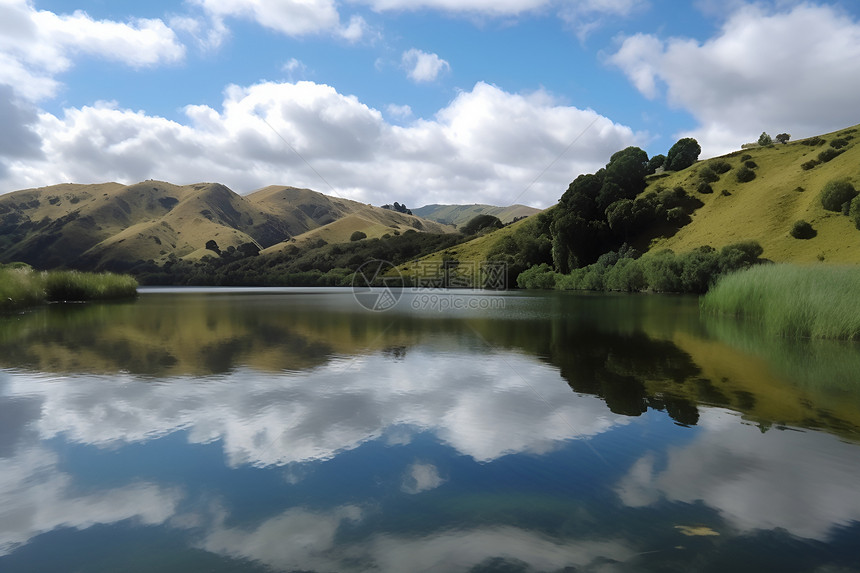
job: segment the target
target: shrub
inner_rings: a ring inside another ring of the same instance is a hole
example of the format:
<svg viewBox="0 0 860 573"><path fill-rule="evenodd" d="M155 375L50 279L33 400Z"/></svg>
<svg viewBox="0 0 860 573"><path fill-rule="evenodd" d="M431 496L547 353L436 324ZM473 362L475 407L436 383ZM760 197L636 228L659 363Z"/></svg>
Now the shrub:
<svg viewBox="0 0 860 573"><path fill-rule="evenodd" d="M781 133L777 135L776 134L775 139L778 143L785 144L790 140L790 134L786 133Z"/></svg>
<svg viewBox="0 0 860 573"><path fill-rule="evenodd" d="M356 231L352 233L350 237L350 241L353 242L361 240L367 238L367 234L361 231Z"/></svg>
<svg viewBox="0 0 860 573"><path fill-rule="evenodd" d="M830 146L835 149L840 149L848 145L848 140L843 138L837 138L830 141Z"/></svg>
<svg viewBox="0 0 860 573"><path fill-rule="evenodd" d="M744 154L740 157L740 161L743 162L752 159L752 156L748 154Z"/></svg>
<svg viewBox="0 0 860 573"><path fill-rule="evenodd" d="M763 249L758 242L752 241L744 241L728 245L722 248L719 255L719 263L721 272L729 272L757 264L762 253Z"/></svg>
<svg viewBox="0 0 860 573"><path fill-rule="evenodd" d="M820 198L821 203L825 210L838 212L842 210L844 204L851 201L857 196L857 192L849 181L844 180L834 180L827 183L821 193Z"/></svg>
<svg viewBox="0 0 860 573"><path fill-rule="evenodd" d="M758 166L755 162L751 160L748 160L744 162L744 166L748 168L753 169L757 168Z"/></svg>
<svg viewBox="0 0 860 573"><path fill-rule="evenodd" d="M726 197L731 196L731 194L728 190L724 189L721 192L721 196L725 196Z"/></svg>
<svg viewBox="0 0 860 573"><path fill-rule="evenodd" d="M805 192L805 189L803 187L799 186L794 189L795 192Z"/></svg>
<svg viewBox="0 0 860 573"><path fill-rule="evenodd" d="M820 161L813 159L808 161L801 164L802 169L805 170L810 170L812 169L821 163Z"/></svg>
<svg viewBox="0 0 860 573"><path fill-rule="evenodd" d="M520 273L517 279L517 285L519 288L532 289L553 289L556 285L556 274L550 265L543 263L542 264L531 267Z"/></svg>
<svg viewBox="0 0 860 573"><path fill-rule="evenodd" d="M751 181L757 177L754 171L746 166L742 166L736 173L736 177L739 182L743 183Z"/></svg>
<svg viewBox="0 0 860 573"><path fill-rule="evenodd" d="M715 160L710 162L709 166L714 172L718 174L722 174L728 172L732 167L730 163L724 160Z"/></svg>
<svg viewBox="0 0 860 573"><path fill-rule="evenodd" d="M791 236L797 239L810 239L816 236L817 234L811 224L804 220L798 220L793 225L790 231Z"/></svg>
<svg viewBox="0 0 860 573"><path fill-rule="evenodd" d="M822 145L827 141L818 136L815 136L804 140L801 143L804 145L810 146L812 147Z"/></svg>
<svg viewBox="0 0 860 573"><path fill-rule="evenodd" d="M843 150L837 150L832 148L828 148L821 152L818 156L819 161L823 162L827 162L833 159L845 151Z"/></svg>
<svg viewBox="0 0 860 573"><path fill-rule="evenodd" d="M702 194L709 194L713 193L713 190L710 184L706 182L702 182L697 186L697 191Z"/></svg>
<svg viewBox="0 0 860 573"><path fill-rule="evenodd" d="M849 215L850 219L854 222L856 228L860 231L860 198L855 197L850 203L849 211Z"/></svg>
<svg viewBox="0 0 860 573"><path fill-rule="evenodd" d="M698 170L698 175L701 181L706 183L715 182L719 180L719 176L712 168L707 165Z"/></svg>
<svg viewBox="0 0 860 573"><path fill-rule="evenodd" d="M642 267L638 260L630 258L622 258L611 268L607 272L605 276L605 286L608 290L630 292L637 292L647 289L647 284Z"/></svg>

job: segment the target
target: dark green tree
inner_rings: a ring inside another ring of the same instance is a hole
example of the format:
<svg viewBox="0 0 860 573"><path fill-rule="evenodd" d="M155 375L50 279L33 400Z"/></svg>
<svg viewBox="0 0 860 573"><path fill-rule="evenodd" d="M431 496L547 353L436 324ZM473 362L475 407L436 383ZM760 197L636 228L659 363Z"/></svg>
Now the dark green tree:
<svg viewBox="0 0 860 573"><path fill-rule="evenodd" d="M676 142L668 152L666 158L666 170L677 171L687 168L697 161L702 148L694 138L682 138Z"/></svg>
<svg viewBox="0 0 860 573"><path fill-rule="evenodd" d="M469 235L473 235L484 229L494 229L501 228L504 226L498 217L487 214L481 214L474 217L469 221L460 229L463 234Z"/></svg>

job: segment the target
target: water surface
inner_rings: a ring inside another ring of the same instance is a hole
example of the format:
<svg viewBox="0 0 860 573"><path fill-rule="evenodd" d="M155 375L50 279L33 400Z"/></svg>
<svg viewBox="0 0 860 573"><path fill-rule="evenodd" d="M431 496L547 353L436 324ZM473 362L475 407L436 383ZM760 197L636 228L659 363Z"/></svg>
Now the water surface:
<svg viewBox="0 0 860 573"><path fill-rule="evenodd" d="M860 348L854 343L771 340L733 320L701 320L694 297L508 293L436 293L435 298L407 292L389 312L367 312L346 289L148 289L136 303L60 305L0 318L0 570L5 571L754 571L847 571L860 569L860 379Z"/></svg>

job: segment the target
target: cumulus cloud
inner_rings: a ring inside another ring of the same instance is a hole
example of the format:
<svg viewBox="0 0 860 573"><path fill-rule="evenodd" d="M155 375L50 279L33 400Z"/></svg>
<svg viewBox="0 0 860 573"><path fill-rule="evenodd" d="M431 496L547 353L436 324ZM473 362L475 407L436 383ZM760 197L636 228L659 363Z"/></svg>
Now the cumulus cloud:
<svg viewBox="0 0 860 573"><path fill-rule="evenodd" d="M223 26L223 20L228 17L245 19L254 21L260 25L290 36L300 36L328 31L340 36L350 41L358 41L366 31L366 22L359 16L352 16L346 25L341 24L337 4L334 0L285 0L274 2L263 0L192 0L194 4L200 6L213 22L216 27Z"/></svg>
<svg viewBox="0 0 860 573"><path fill-rule="evenodd" d="M855 95L860 89L860 23L832 6L802 3L781 11L769 10L759 5L744 5L729 16L715 36L703 42L687 38L661 38L655 35L639 34L627 38L608 60L622 69L637 89L647 98L665 97L671 105L688 110L699 122L699 127L681 135L697 137L706 156L738 149L742 143L755 140L762 131L792 133L796 138L829 131L857 123Z"/></svg>
<svg viewBox="0 0 860 573"><path fill-rule="evenodd" d="M434 464L416 462L409 466L403 480L401 487L402 491L409 494L415 494L434 489L443 484L446 480L440 476L437 468Z"/></svg>
<svg viewBox="0 0 860 573"><path fill-rule="evenodd" d="M146 525L162 524L173 515L181 498L181 492L147 483L138 483L91 493L78 491L71 476L59 470L60 461L55 453L37 447L24 449L12 458L0 461L0 556L8 554L37 535L62 527L84 529L99 524L108 524L132 518Z"/></svg>
<svg viewBox="0 0 860 573"><path fill-rule="evenodd" d="M53 77L73 66L73 58L83 55L93 56L123 63L137 68L181 61L185 55L185 48L177 39L173 31L159 19L134 19L126 23L107 20L95 20L82 11L77 11L72 14L58 14L48 11L35 9L29 0L8 0L0 4L0 82L16 86L17 93L27 98L35 100L53 96L60 85Z"/></svg>
<svg viewBox="0 0 860 573"><path fill-rule="evenodd" d="M636 462L628 473L616 486L616 491L623 502L632 507L642 507L658 503L662 499L689 504L701 502L714 509L735 527L743 531L782 528L796 536L824 541L836 527L860 520L860 497L854 484L860 468L855 446L823 433L809 432L801 433L773 430L761 435L757 427L738 423L737 416L720 410L703 410L699 425L704 430L698 439L688 445L670 450L665 462L660 463L654 454L646 454Z"/></svg>
<svg viewBox="0 0 860 573"><path fill-rule="evenodd" d="M151 440L184 429L192 443L222 442L228 465L278 466L323 460L394 432L402 443L404 431L431 432L450 447L483 463L514 453L544 454L570 439L586 439L628 422L628 418L608 413L604 402L596 397L574 395L558 373L533 359L507 356L503 362L492 355L480 361L466 355L439 360L439 354L415 351L396 363L378 354L350 361L347 368L336 362L299 375L267 375L243 368L230 373L228 383L202 387L189 379L178 379L168 385L147 385L130 376L112 377L110 386L100 377L76 377L75 384L40 383L32 377L10 374L5 393L10 397L25 396L42 402L29 426L44 440L62 436L66 441L103 447ZM403 485L416 493L442 484L440 472L428 463L418 463L409 468ZM413 373L432 370L436 381L432 387ZM539 385L541 400L532 388Z"/></svg>
<svg viewBox="0 0 860 573"><path fill-rule="evenodd" d="M403 53L402 58L402 65L407 70L407 74L409 78L416 82L431 82L436 80L440 74L450 70L450 65L446 60L442 59L435 53L428 53L413 48Z"/></svg>
<svg viewBox="0 0 860 573"><path fill-rule="evenodd" d="M495 204L525 203L543 207L555 203L576 174L593 171L604 165L612 153L627 146L641 144L643 136L594 112L565 105L544 91L518 95L481 82L458 95L431 119L417 119L405 125L388 124L381 112L329 86L306 81L294 83L262 83L246 87L230 86L219 109L199 104L186 106L184 123L121 108L110 103L67 109L59 116L43 112L34 126L49 162L36 160L14 163L1 183L3 191L68 181L87 182L110 180L131 183L153 177L179 183L219 181L242 193L273 183L307 187L374 204L390 203L393 197L408 204L479 202Z"/></svg>
<svg viewBox="0 0 860 573"><path fill-rule="evenodd" d="M348 505L325 511L311 511L304 509L291 509L265 521L252 529L220 525L208 534L200 546L211 552L259 562L278 570L365 571L369 568L383 573L409 571L468 571L479 568L491 559L496 566L503 563L539 571L560 570L628 560L636 556L628 543L616 540L562 539L548 537L536 532L512 526L484 527L440 532L422 536L390 534L378 534L360 542L336 543L336 534L341 527L361 520L367 513L360 508Z"/></svg>
<svg viewBox="0 0 860 573"><path fill-rule="evenodd" d="M0 84L0 124L3 130L3 136L0 140L0 179L6 171L8 162L23 159L42 158L41 139L32 127L39 120L36 110L26 102L19 101L12 87Z"/></svg>

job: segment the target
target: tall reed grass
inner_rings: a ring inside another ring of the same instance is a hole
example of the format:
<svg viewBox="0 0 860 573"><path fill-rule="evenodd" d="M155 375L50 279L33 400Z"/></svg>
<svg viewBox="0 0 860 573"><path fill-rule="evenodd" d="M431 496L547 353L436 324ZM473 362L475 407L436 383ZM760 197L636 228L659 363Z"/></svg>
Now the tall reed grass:
<svg viewBox="0 0 860 573"><path fill-rule="evenodd" d="M0 266L0 311L30 307L49 302L70 302L132 298L136 295L138 283L133 277L108 273L86 273L75 271L60 271L38 272L26 267Z"/></svg>
<svg viewBox="0 0 860 573"><path fill-rule="evenodd" d="M738 315L761 324L768 333L793 338L824 338L860 340L860 267L847 267L823 265L805 266L784 264L757 266L724 276L701 300L702 312Z"/></svg>

